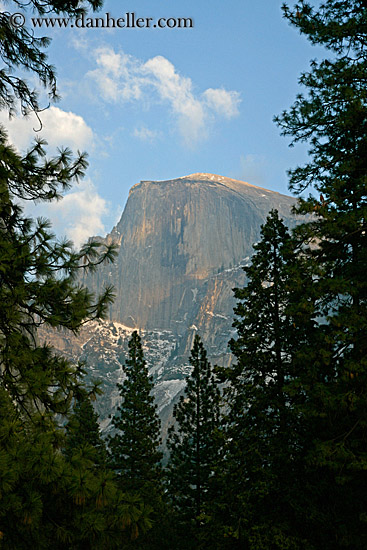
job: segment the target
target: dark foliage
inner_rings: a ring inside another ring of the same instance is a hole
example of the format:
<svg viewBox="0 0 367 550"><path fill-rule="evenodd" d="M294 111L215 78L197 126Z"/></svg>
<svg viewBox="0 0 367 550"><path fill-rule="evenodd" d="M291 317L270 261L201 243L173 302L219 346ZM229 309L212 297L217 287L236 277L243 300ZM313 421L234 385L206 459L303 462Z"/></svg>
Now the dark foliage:
<svg viewBox="0 0 367 550"><path fill-rule="evenodd" d="M200 339L196 334L190 358L190 364L193 368L191 373L187 380L184 395L180 397L179 403L175 405L173 413L175 424L170 428L167 443L170 454L168 469L168 491L178 516L177 522L184 524L182 535L186 541L183 547L197 547L200 528L205 516L207 506L213 497L213 489L212 484L215 466L218 460L219 440L220 405L220 392L214 376L212 367L207 358L206 352Z"/></svg>
<svg viewBox="0 0 367 550"><path fill-rule="evenodd" d="M111 436L108 441L111 457L111 462L115 470L119 475L123 486L131 487L137 490L142 488L159 489L161 474L161 464L162 454L158 449L160 442L160 423L157 414L152 394L153 384L144 359L140 336L134 331L129 342L129 357L123 367L126 377L123 383L118 385L122 401L118 408L118 413L112 418L112 424L116 431L115 435Z"/></svg>

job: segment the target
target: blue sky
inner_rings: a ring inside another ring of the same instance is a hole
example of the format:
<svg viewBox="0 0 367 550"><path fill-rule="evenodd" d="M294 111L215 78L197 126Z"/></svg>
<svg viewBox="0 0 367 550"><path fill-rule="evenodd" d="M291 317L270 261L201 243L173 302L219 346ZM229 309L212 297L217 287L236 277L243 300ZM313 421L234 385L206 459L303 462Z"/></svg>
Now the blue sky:
<svg viewBox="0 0 367 550"><path fill-rule="evenodd" d="M65 234L79 244L89 236L108 232L119 219L131 186L141 180L164 180L198 172L209 172L239 179L279 192L288 193L286 170L304 161L307 155L304 147L289 148L287 139L280 136L279 130L272 121L274 115L291 106L299 89L297 83L301 71L308 68L310 59L323 56L322 51L313 47L281 18L281 0L220 0L202 1L130 0L123 2L107 0L98 17L108 13L116 19L134 11L137 17L191 17L195 27L176 29L135 29L69 28L36 30L36 34L50 36L49 61L56 66L61 101L42 114L44 128L41 133L49 141L51 154L58 144L89 151L90 165L86 179L57 205L37 206L37 213L51 217L58 235ZM34 120L14 119L10 124L2 113L0 120L7 126L10 138L20 150L26 149L33 136ZM12 3L8 2L5 9L12 11ZM31 16L26 14L28 25Z"/></svg>

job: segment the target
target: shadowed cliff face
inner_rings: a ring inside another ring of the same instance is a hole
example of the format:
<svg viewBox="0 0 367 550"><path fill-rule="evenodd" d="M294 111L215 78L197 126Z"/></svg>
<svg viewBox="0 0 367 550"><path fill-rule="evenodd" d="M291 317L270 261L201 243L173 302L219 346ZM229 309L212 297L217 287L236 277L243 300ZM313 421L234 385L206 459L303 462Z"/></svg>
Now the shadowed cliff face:
<svg viewBox="0 0 367 550"><path fill-rule="evenodd" d="M238 181L210 174L194 174L186 177L165 181L142 181L131 189L127 203L121 219L109 237L120 243L119 255L115 265L101 270L83 281L96 292L102 283L112 282L115 286L116 298L110 312L110 319L141 329L167 329L181 335L198 318L203 320L203 305L204 301L213 314L231 315L232 301L227 299L232 287L243 282L243 277L228 277L228 270L244 264L252 252L252 246L259 238L260 226L264 221L270 209L276 208L291 226L295 224L289 211L294 202L292 198ZM216 301L223 301L223 293L226 297L224 311L215 313Z"/></svg>

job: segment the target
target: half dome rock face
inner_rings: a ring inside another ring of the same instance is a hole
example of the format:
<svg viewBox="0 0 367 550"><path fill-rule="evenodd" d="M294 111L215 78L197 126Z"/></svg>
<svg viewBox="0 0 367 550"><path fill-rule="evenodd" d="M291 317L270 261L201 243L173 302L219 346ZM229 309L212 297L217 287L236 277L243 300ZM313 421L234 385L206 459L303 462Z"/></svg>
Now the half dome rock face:
<svg viewBox="0 0 367 550"><path fill-rule="evenodd" d="M98 294L105 284L113 284L116 297L107 321L87 323L77 337L66 333L45 332L43 338L72 360L84 360L88 366L88 376L102 381L103 399L98 400L97 407L103 429L111 429L109 415L114 413L119 402L119 398L116 384L123 381L122 366L127 356L128 342L134 328L139 329L148 366L155 383L154 393L162 423L162 438L166 437L167 429L172 419L172 410L183 391L186 377L191 370L188 360L195 335L200 335L212 364L229 365L234 360L228 349L228 341L234 334L233 327L234 287L244 287L245 275L242 267L249 264L255 242L259 240L261 227L271 209L277 209L289 227L297 222L291 211L296 199L239 181L215 175L199 173L167 181L143 181L132 188L120 222L104 240L119 244L118 258L113 265L99 266L95 273L85 277L82 283Z"/></svg>
<svg viewBox="0 0 367 550"><path fill-rule="evenodd" d="M84 281L92 290L98 291L103 283L111 283L115 286L116 299L110 311L110 320L118 321L128 326L146 330L155 329L170 330L181 335L199 316L202 325L205 316L204 305L214 314L227 316L233 305L232 301L220 313L212 311L220 303L227 303L232 288L243 281L242 270L238 269L252 255L252 244L259 239L260 227L270 210L276 208L289 226L294 224L291 208L295 202L293 198L239 181L216 175L198 173L176 179L164 181L142 181L131 188L128 200L120 221L107 238L115 240L120 245L118 258L114 265L102 268L95 274L87 277ZM209 329L210 322L203 325Z"/></svg>

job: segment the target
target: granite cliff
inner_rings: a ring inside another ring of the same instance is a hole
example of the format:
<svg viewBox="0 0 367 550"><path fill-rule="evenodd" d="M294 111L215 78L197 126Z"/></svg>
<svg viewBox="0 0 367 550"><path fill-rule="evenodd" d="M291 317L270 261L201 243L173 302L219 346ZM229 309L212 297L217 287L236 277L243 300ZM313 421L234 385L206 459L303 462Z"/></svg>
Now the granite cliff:
<svg viewBox="0 0 367 550"><path fill-rule="evenodd" d="M88 362L91 375L104 379L105 395L100 405L100 412L104 427L108 424L107 415L116 404L115 382L121 379L121 365L127 348L126 344L133 329L139 329L142 335L147 360L156 382L156 396L164 426L169 417L173 402L183 388L191 345L195 334L200 333L212 361L223 364L231 361L227 346L232 330L234 300L232 289L245 283L242 267L248 263L252 253L252 245L259 239L260 227L270 210L276 208L289 226L296 224L291 209L295 202L293 198L239 181L216 175L199 173L167 181L142 181L131 188L128 200L120 221L105 239L118 245L118 256L114 265L102 266L96 273L87 276L81 281L96 293L104 284L112 283L115 288L116 299L109 312L109 320L99 324L93 323L83 329L78 339L61 332L52 337L53 344L71 357L82 357Z"/></svg>

